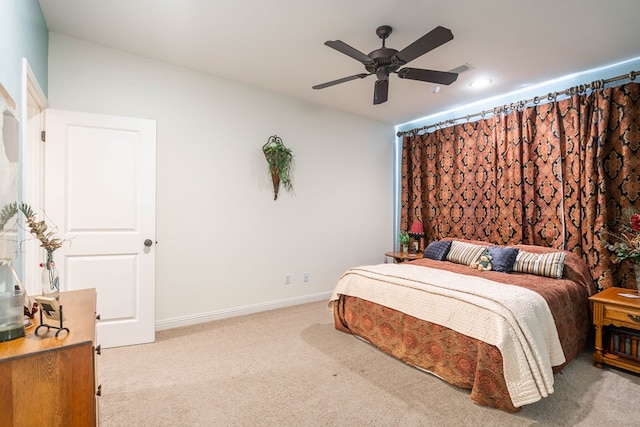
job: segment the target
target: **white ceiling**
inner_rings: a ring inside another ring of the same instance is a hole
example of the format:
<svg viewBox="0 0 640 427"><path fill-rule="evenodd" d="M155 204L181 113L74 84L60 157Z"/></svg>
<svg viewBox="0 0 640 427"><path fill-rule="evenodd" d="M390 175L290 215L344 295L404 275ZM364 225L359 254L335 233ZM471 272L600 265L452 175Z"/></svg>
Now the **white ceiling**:
<svg viewBox="0 0 640 427"><path fill-rule="evenodd" d="M399 124L455 107L577 72L640 57L640 0L626 0L332 0L39 0L50 31L166 62L392 124ZM386 42L386 46L400 50L439 25L452 29L455 39L407 64L412 67L447 71L466 63L473 67L450 86L443 86L434 94L434 84L390 77L389 101L380 105L372 105L375 75L320 90L311 90L313 85L364 72L364 66L359 62L322 44L328 40L341 40L366 54L382 45L374 30L381 25L391 25L394 31ZM474 91L467 84L479 76L489 76L495 83L487 89Z"/></svg>

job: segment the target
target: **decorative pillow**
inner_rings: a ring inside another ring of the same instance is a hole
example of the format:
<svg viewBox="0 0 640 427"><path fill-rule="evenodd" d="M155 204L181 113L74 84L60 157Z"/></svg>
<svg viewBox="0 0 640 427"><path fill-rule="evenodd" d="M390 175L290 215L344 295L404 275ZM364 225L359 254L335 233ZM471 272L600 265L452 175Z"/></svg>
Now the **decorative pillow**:
<svg viewBox="0 0 640 427"><path fill-rule="evenodd" d="M505 247L494 246L487 249L492 257L492 264L493 270L498 272L509 273L513 270L513 266L519 251L517 248Z"/></svg>
<svg viewBox="0 0 640 427"><path fill-rule="evenodd" d="M451 241L435 241L430 243L425 250L424 255L425 258L429 258L435 260L441 261L445 259L448 252L449 252L451 245Z"/></svg>
<svg viewBox="0 0 640 427"><path fill-rule="evenodd" d="M520 250L517 255L513 268L513 272L520 272L559 279L563 277L564 262L567 254L563 252L555 252L540 254L536 254Z"/></svg>
<svg viewBox="0 0 640 427"><path fill-rule="evenodd" d="M446 256L446 260L460 264L469 265L474 262L477 261L487 248L483 246L462 242L452 241L450 249Z"/></svg>

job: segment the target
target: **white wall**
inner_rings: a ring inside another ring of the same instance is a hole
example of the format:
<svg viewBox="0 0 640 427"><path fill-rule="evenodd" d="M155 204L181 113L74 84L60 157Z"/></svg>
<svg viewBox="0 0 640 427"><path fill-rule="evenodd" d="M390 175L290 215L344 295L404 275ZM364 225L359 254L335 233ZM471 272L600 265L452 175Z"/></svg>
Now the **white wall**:
<svg viewBox="0 0 640 427"><path fill-rule="evenodd" d="M237 313L327 297L343 271L353 265L384 262L384 252L393 247L393 157L394 129L386 124L311 105L294 99L51 33L49 51L49 101L52 108L153 119L157 120L157 234L156 259L157 325L161 328ZM276 134L294 151L293 195L282 190L276 202L261 148L270 136ZM292 284L284 285L284 273L291 273ZM303 272L310 273L310 283L303 283Z"/></svg>

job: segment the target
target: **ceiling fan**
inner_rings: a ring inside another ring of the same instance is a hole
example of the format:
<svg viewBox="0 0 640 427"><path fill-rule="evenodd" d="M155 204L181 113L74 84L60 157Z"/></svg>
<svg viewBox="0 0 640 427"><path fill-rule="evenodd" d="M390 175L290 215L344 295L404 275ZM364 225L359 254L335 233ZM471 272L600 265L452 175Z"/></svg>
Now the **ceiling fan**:
<svg viewBox="0 0 640 427"><path fill-rule="evenodd" d="M423 81L444 85L448 85L457 80L457 73L406 67L402 68L407 63L453 39L453 34L449 29L439 26L434 29L400 51L385 46L385 41L393 31L390 26L385 25L377 28L376 33L382 41L382 47L371 52L367 55L339 40L331 40L323 43L328 46L363 63L368 73L361 73L313 86L313 89L320 89L357 79L361 79L373 74L378 78L375 83L373 104L377 105L386 102L388 98L389 78L390 73L396 73L399 78Z"/></svg>

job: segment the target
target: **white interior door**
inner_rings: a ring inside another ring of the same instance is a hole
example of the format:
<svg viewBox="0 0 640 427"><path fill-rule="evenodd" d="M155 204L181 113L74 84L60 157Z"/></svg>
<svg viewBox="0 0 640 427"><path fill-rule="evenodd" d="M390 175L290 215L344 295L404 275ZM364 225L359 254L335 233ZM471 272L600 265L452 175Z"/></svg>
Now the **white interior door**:
<svg viewBox="0 0 640 427"><path fill-rule="evenodd" d="M44 172L44 204L47 223L56 225L60 236L68 240L63 247L55 251L54 258L60 274L61 291L88 288L95 288L97 292L98 328L99 341L104 348L155 341L155 209L156 121L49 109L46 112L46 131Z"/></svg>

